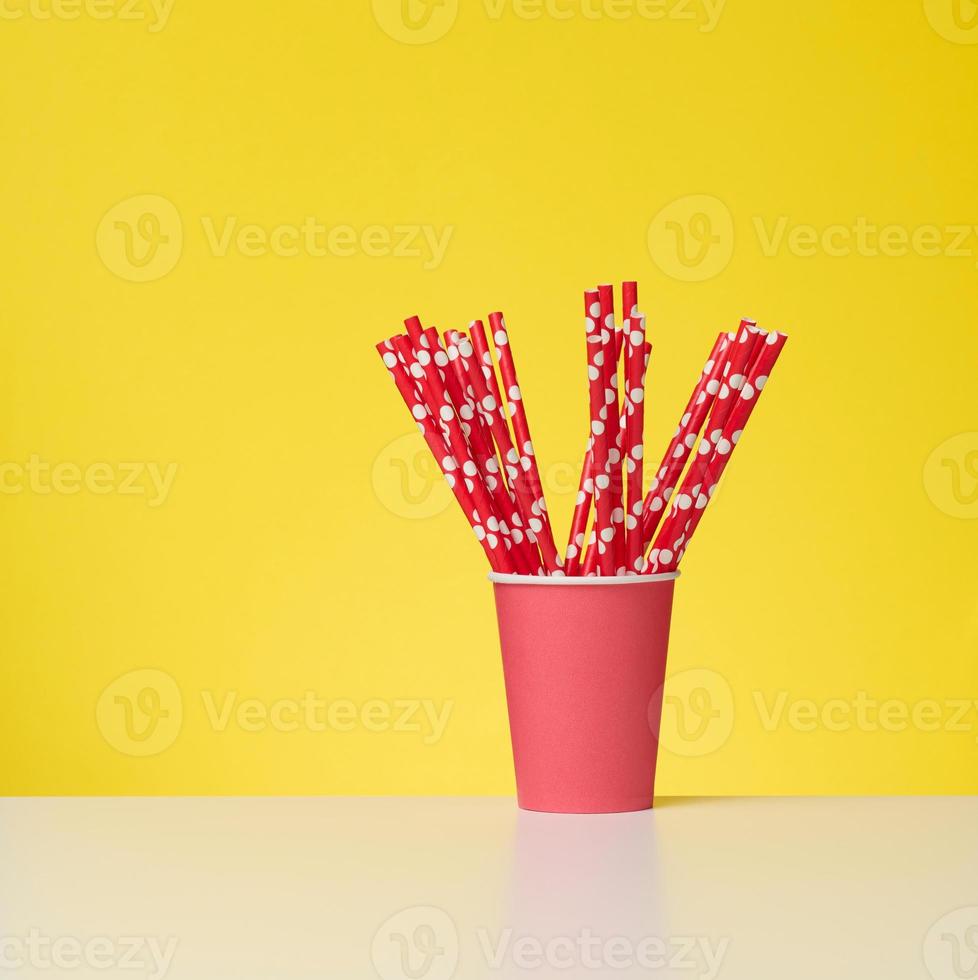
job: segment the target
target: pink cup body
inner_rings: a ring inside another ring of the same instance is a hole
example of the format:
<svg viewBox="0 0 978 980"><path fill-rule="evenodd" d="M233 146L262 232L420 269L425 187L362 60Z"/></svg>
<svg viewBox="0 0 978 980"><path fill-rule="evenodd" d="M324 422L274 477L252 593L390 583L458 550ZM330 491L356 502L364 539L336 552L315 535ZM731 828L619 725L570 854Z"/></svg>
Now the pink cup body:
<svg viewBox="0 0 978 980"><path fill-rule="evenodd" d="M540 577L493 576L519 805L528 810L563 813L603 813L641 810L652 807L661 699L655 696L664 682L675 577L648 577L608 583L542 584Z"/></svg>

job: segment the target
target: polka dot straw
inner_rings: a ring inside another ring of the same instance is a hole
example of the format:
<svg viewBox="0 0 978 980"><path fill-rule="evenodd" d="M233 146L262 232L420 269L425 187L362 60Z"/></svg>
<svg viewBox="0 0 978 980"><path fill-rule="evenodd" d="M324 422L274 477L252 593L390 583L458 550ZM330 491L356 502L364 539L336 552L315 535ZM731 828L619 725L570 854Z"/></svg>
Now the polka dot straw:
<svg viewBox="0 0 978 980"><path fill-rule="evenodd" d="M625 353L626 363L624 399L622 405L621 424L625 427L623 453L627 477L626 518L626 573L637 574L643 565L644 542L641 522L643 499L644 413L646 372L651 347L645 340L645 318L636 312L626 321L625 338Z"/></svg>
<svg viewBox="0 0 978 980"><path fill-rule="evenodd" d="M512 442L504 414L496 397L491 394L488 385L490 376L495 388L495 379L490 369L478 362L470 338L461 338L459 344L460 358L466 378L473 390L476 406L491 434L502 461L502 472L510 490L515 497L516 511L513 518L514 526L522 529L533 563L544 574L543 560L540 554L536 528L542 525L535 510L536 501L524 476L524 472L519 463L519 456Z"/></svg>
<svg viewBox="0 0 978 980"><path fill-rule="evenodd" d="M602 337L605 341L604 372L609 421L613 421L609 429L609 470L610 484L609 491L612 502L612 532L611 546L614 557L615 574L624 574L626 560L624 494L623 489L623 440L619 428L621 409L619 395L619 362L622 348L623 330L616 324L613 287L609 285L598 285Z"/></svg>
<svg viewBox="0 0 978 980"><path fill-rule="evenodd" d="M458 344L464 339L458 331L447 331L445 335L450 371L446 372L446 385L460 419L463 432L470 444L477 467L491 497L503 531L511 542L511 556L520 574L536 574L539 569L539 556L524 534L521 517L514 496L506 486L501 466L494 447L490 431L476 404L474 390L466 374Z"/></svg>
<svg viewBox="0 0 978 980"><path fill-rule="evenodd" d="M613 292L609 285L585 293L589 418L589 434L564 564L556 551L508 333L501 313L489 315L502 386L499 382L482 321L471 323L471 338L458 331L446 331L443 341L434 327L424 328L417 316L404 321L408 332L377 344L377 350L495 571L545 575L620 575L675 570L683 556L786 341L784 334L759 331L753 321L742 320L737 331L719 335L644 500L642 478L647 371L651 347L645 336L645 320L637 308L637 285L623 283L621 328L615 322ZM595 513L587 550L584 545L592 499Z"/></svg>
<svg viewBox="0 0 978 980"><path fill-rule="evenodd" d="M453 406L440 378L439 369L448 365L447 354L440 347L432 353L428 348L426 339L419 334L419 345L413 348L409 338L402 335L392 339L395 350L402 356L418 386L421 396L431 415L435 417L442 432L447 449L438 461L444 473L452 475L455 482L463 487L469 504L467 508L463 505L477 538L487 546L495 567L515 572L515 565L507 551L507 541L491 499L480 477Z"/></svg>
<svg viewBox="0 0 978 980"><path fill-rule="evenodd" d="M718 390L725 361L725 352L730 343L728 335L725 331L718 336L659 467L652 481L643 505L642 516L642 555L647 551L685 466Z"/></svg>
<svg viewBox="0 0 978 980"><path fill-rule="evenodd" d="M500 571L513 567L504 554L499 554L498 541L493 541L475 511L471 498L458 478L458 464L450 452L440 428L422 399L411 376L398 369L399 358L392 340L375 345L402 397L460 506L482 546L493 570Z"/></svg>
<svg viewBox="0 0 978 980"><path fill-rule="evenodd" d="M570 575L578 575L582 566L581 558L584 551L584 540L593 493L593 437L589 433L584 455L584 460L574 509L565 557L565 574Z"/></svg>
<svg viewBox="0 0 978 980"><path fill-rule="evenodd" d="M745 373L740 379L734 378L737 386L730 389L728 410L715 440L712 429L699 444L707 449L699 456L708 460L703 468L694 472L691 468L663 526L656 537L647 567L651 571L670 571L675 569L681 560L750 417L787 339L785 335L774 331L752 333L754 354L749 364L744 366Z"/></svg>
<svg viewBox="0 0 978 980"><path fill-rule="evenodd" d="M615 575L613 496L611 489L611 470L609 459L613 444L613 435L618 425L618 414L610 414L610 405L617 402L617 395L609 388L606 360L613 352L613 329L602 323L600 299L597 291L587 291L585 295L585 328L587 339L587 364L594 485L595 518L592 534L593 540L584 564L584 575L596 570L603 576Z"/></svg>
<svg viewBox="0 0 978 980"><path fill-rule="evenodd" d="M568 575L577 575L582 566L585 533L594 491L593 468L593 437L589 432L565 558L565 567ZM624 329L615 328L615 352L616 364L620 359L623 337L627 335L629 324L628 316L635 308L637 301L637 282L626 282L622 284ZM615 448L619 454L623 453L626 430L626 413L623 407L616 436ZM605 290L604 303L607 311L613 312L613 293L609 296L607 291L612 287L599 287L597 293L599 305L602 301L602 290ZM585 296L585 315L589 317L590 293ZM593 572L595 559L592 555L588 571Z"/></svg>
<svg viewBox="0 0 978 980"><path fill-rule="evenodd" d="M495 312L489 316L500 373L505 391L505 402L499 397L500 409L506 404L515 439L513 448L517 459L513 461L523 472L517 477L529 490L533 500L528 521L537 538L546 571L551 574L562 570L562 558L557 554L527 419L522 391L520 387L505 322L501 313ZM471 325L471 336L477 353L483 365L487 369L498 399L499 391L492 369L492 361L483 325L477 321Z"/></svg>
<svg viewBox="0 0 978 980"><path fill-rule="evenodd" d="M757 343L763 332L752 330L753 321L742 321L737 330L727 336L728 343L724 348L721 373L716 379L709 382L707 386L709 409L703 439L698 446L684 481L686 487L696 486L703 482L711 445L716 443L735 400L733 396L743 383L744 375L748 365L757 349ZM676 459L663 481L665 485L661 499L663 503L669 503L682 467L675 469ZM684 440L682 463L689 456L697 437L691 427Z"/></svg>

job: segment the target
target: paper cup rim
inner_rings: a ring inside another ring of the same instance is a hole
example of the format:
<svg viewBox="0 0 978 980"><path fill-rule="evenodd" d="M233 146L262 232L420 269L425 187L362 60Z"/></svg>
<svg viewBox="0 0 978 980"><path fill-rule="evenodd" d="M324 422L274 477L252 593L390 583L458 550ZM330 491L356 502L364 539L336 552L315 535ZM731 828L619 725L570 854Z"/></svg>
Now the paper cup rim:
<svg viewBox="0 0 978 980"><path fill-rule="evenodd" d="M493 584L533 585L546 586L594 586L603 587L621 585L633 585L676 580L682 574L678 571L641 575L609 576L544 576L489 572L488 577Z"/></svg>

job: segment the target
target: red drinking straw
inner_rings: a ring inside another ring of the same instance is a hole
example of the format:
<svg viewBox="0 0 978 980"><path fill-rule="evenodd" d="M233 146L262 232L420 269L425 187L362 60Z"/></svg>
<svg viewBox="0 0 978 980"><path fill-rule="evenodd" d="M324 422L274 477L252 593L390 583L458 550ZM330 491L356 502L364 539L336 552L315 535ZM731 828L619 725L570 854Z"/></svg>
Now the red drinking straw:
<svg viewBox="0 0 978 980"><path fill-rule="evenodd" d="M508 553L511 543L501 531L499 519L487 490L482 481L451 401L442 384L438 371L441 355L447 368L447 354L439 349L433 356L425 346L414 347L408 337L401 335L391 339L394 347L403 358L420 389L421 396L429 410L439 423L449 450L440 460L444 472L452 472L457 481L461 482L473 506L467 513L477 537L484 529L489 547L498 558L500 566L515 572L515 565Z"/></svg>
<svg viewBox="0 0 978 980"><path fill-rule="evenodd" d="M498 394L498 389L491 365L480 364L475 355L475 350L470 338L460 340L459 349L466 376L473 389L477 406L489 428L502 460L508 486L515 494L520 525L532 550L535 563L542 573L546 574L542 556L538 555L539 541L535 528L543 526L537 515L539 508L529 486L520 463L520 458L511 438L504 413L497 397L491 393L488 386L490 382Z"/></svg>
<svg viewBox="0 0 978 980"><path fill-rule="evenodd" d="M636 314L627 321L625 345L626 369L624 399L622 405L622 422L625 427L623 450L627 480L626 513L626 572L634 574L639 572L644 564L641 519L643 503L643 478L645 383L650 347L645 340L645 320L641 314Z"/></svg>
<svg viewBox="0 0 978 980"><path fill-rule="evenodd" d="M642 554L647 551L669 502L674 489L680 477L721 384L720 379L725 361L725 352L730 343L729 335L724 331L718 336L654 478L644 501L642 517Z"/></svg>
<svg viewBox="0 0 978 980"><path fill-rule="evenodd" d="M735 393L730 396L731 406L702 474L689 472L666 521L656 537L648 562L649 571L674 571L682 558L749 419L787 339L786 335L773 331L769 333L758 332L760 347L739 383ZM712 439L704 438L702 445L710 446Z"/></svg>
<svg viewBox="0 0 978 980"><path fill-rule="evenodd" d="M556 551L506 324L498 312L490 316L501 386L483 325L475 320L471 339L458 331L446 331L443 341L434 328L424 328L416 316L404 321L408 332L377 345L377 349L495 571L543 575L632 575L641 572L673 571L680 563L786 340L783 334L758 330L754 321L742 320L738 330L718 338L643 501L644 417L650 351L634 282L623 283L621 329L615 321L613 289L608 285L585 293L588 380L589 434L563 569ZM594 515L589 548L583 548L592 500Z"/></svg>
<svg viewBox="0 0 978 980"><path fill-rule="evenodd" d="M481 544L494 571L502 571L512 566L498 537L486 529L477 516L470 496L466 492L463 484L457 477L458 465L445 443L441 429L424 402L411 378L397 367L398 357L395 345L390 340L375 345L395 384L448 483L469 523Z"/></svg>
<svg viewBox="0 0 978 980"><path fill-rule="evenodd" d="M595 514L591 546L585 559L583 573L592 575L596 569L602 576L615 575L613 503L609 462L609 452L617 425L617 413L613 424L609 415L609 390L606 386L607 379L605 358L613 348L609 342L610 332L601 322L601 308L597 291L587 291L585 295L589 393L590 424L591 428Z"/></svg>
<svg viewBox="0 0 978 980"><path fill-rule="evenodd" d="M522 526L522 519L514 496L507 488L489 429L475 402L474 390L466 375L458 344L464 339L458 331L446 331L445 335L449 366L446 376L447 387L456 407L464 434L472 447L473 455L481 476L491 496L497 513L501 515L499 523L502 531L510 538L513 546L510 553L520 574L536 574L539 567L539 557L535 549L526 538Z"/></svg>
<svg viewBox="0 0 978 980"><path fill-rule="evenodd" d="M551 574L561 570L562 558L557 554L523 401L505 322L500 312L489 314L498 362L506 397L505 404L500 397L500 409L507 403L515 437L514 443L519 465L525 475L525 481L533 498L528 523L537 537L547 573ZM476 322L471 328L473 344L484 365L492 371L492 361L482 323ZM496 386L497 394L501 390Z"/></svg>
<svg viewBox="0 0 978 980"><path fill-rule="evenodd" d="M626 557L622 465L623 447L618 423L620 418L619 379L618 367L621 354L623 331L615 322L614 288L610 285L599 285L600 323L605 346L604 355L604 376L606 404L604 420L608 428L609 438L608 452L609 460L610 493L612 500L612 538L610 542L614 558L614 574L624 574Z"/></svg>

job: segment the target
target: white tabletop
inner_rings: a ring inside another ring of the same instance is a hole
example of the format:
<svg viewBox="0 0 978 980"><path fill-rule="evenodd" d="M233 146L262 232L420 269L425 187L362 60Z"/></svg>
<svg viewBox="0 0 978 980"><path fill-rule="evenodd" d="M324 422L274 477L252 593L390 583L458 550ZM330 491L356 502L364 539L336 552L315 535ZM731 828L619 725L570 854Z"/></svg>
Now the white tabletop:
<svg viewBox="0 0 978 980"><path fill-rule="evenodd" d="M978 970L978 798L773 799L662 800L653 812L604 816L558 816L520 812L510 798L262 799L29 799L0 801L0 975L23 977L273 978L420 980L531 977L776 978L780 979L972 978Z"/></svg>

